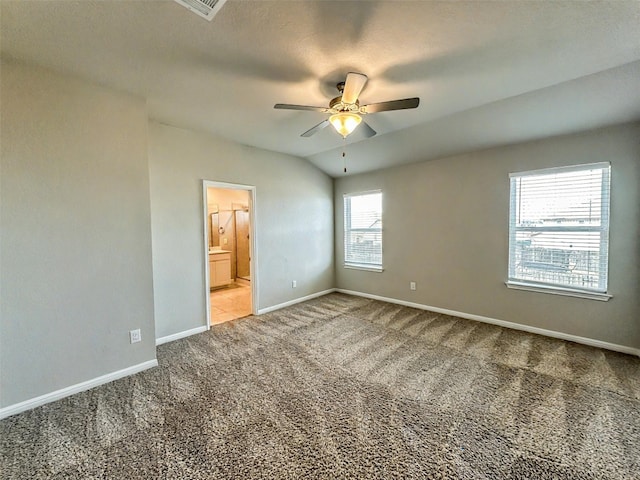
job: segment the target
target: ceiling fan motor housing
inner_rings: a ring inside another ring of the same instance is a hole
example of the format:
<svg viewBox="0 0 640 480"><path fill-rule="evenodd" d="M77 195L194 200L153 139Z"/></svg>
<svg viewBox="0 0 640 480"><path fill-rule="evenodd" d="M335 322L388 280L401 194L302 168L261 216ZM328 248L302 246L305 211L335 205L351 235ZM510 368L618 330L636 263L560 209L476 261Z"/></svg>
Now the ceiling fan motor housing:
<svg viewBox="0 0 640 480"><path fill-rule="evenodd" d="M332 99L329 104L330 109L336 112L347 112L345 111L354 112L360 112L360 107L358 99L354 104L347 104L342 102L342 96L339 96Z"/></svg>

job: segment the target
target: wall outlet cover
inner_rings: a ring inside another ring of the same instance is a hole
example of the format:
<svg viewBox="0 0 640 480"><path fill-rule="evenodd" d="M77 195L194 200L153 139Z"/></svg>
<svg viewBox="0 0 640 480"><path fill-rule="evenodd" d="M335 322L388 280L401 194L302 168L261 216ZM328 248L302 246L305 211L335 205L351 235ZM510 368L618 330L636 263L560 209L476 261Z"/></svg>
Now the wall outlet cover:
<svg viewBox="0 0 640 480"><path fill-rule="evenodd" d="M129 332L130 338L130 342L131 344L141 342L141 330L139 329L134 329L136 330L132 330Z"/></svg>
<svg viewBox="0 0 640 480"><path fill-rule="evenodd" d="M416 282L410 282L410 290L415 291L416 289Z"/></svg>
<svg viewBox="0 0 640 480"><path fill-rule="evenodd" d="M296 288L297 286L297 282L298 281L294 280L292 282L292 288Z"/></svg>

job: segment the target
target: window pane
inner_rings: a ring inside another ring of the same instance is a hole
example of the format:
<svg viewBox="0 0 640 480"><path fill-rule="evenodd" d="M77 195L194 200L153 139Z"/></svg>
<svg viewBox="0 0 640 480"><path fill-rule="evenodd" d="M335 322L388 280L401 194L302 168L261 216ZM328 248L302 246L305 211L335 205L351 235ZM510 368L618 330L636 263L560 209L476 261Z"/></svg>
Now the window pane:
<svg viewBox="0 0 640 480"><path fill-rule="evenodd" d="M345 251L345 264L382 266L382 192L377 192L364 194L345 195L344 199Z"/></svg>
<svg viewBox="0 0 640 480"><path fill-rule="evenodd" d="M356 232L350 231L348 235L346 244L347 246L346 258L352 263L382 265L382 245L381 232Z"/></svg>
<svg viewBox="0 0 640 480"><path fill-rule="evenodd" d="M382 197L381 193L368 194L349 197L351 204L350 208L351 212L351 228L381 228L381 213L382 207L381 203Z"/></svg>
<svg viewBox="0 0 640 480"><path fill-rule="evenodd" d="M600 243L600 232L532 232L520 231L515 234L515 278L540 283L559 285L574 288L582 288L595 290L599 289L599 280L601 268Z"/></svg>
<svg viewBox="0 0 640 480"><path fill-rule="evenodd" d="M609 186L610 168L608 164L592 164L576 167L562 168L511 175L510 241L509 280L584 290L607 292L608 247Z"/></svg>
<svg viewBox="0 0 640 480"><path fill-rule="evenodd" d="M520 178L518 183L519 199L516 222L519 226L534 225L600 225L602 206L602 191L603 173L602 169L591 169L584 171L559 172L554 174L532 175Z"/></svg>

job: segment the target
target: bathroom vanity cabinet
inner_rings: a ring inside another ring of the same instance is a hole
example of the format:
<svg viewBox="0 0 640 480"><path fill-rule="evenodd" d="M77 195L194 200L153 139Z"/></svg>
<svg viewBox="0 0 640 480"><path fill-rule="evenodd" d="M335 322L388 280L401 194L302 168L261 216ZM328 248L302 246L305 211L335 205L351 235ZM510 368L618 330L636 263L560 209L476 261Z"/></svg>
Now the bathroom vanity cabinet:
<svg viewBox="0 0 640 480"><path fill-rule="evenodd" d="M209 271L210 275L210 288L227 285L232 282L231 275L231 252L221 250L213 253L209 253L209 257L210 267Z"/></svg>

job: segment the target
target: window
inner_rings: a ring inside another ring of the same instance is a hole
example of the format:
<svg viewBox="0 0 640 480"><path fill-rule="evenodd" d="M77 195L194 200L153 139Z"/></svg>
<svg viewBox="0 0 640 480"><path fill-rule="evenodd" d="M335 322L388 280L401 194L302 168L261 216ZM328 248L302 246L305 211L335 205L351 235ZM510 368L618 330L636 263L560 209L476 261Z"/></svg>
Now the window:
<svg viewBox="0 0 640 480"><path fill-rule="evenodd" d="M354 194L348 194L344 196L344 247L345 258L344 263L346 267L359 268L382 271L382 191L377 191Z"/></svg>
<svg viewBox="0 0 640 480"><path fill-rule="evenodd" d="M507 285L512 288L522 288L606 300L611 297L607 293L609 209L610 185L610 165L606 163L591 164L510 174L509 272Z"/></svg>

